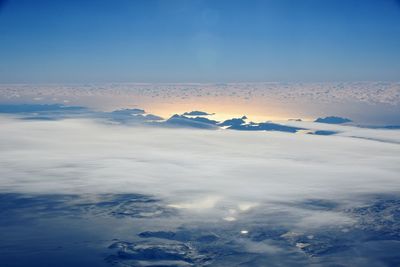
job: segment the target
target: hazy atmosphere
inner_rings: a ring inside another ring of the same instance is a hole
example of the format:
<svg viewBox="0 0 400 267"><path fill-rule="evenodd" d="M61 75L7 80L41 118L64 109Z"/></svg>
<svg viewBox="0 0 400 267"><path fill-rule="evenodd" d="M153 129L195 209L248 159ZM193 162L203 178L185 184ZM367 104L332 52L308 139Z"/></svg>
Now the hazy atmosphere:
<svg viewBox="0 0 400 267"><path fill-rule="evenodd" d="M0 241L0 267L38 266L76 267L197 266L361 266L400 267L400 2L393 0L376 1L258 0L184 0L50 1L0 0Z"/></svg>

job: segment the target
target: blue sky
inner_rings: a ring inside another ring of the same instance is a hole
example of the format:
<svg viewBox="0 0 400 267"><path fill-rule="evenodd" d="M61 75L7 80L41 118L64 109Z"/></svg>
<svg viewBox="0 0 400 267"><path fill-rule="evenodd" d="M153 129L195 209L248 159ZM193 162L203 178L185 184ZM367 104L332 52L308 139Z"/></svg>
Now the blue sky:
<svg viewBox="0 0 400 267"><path fill-rule="evenodd" d="M261 81L323 81L400 80L400 2L393 0L360 1L344 0L331 1L315 0L212 0L208 1L188 0L98 0L94 1L84 0L7 0L0 0L0 79L0 83L103 82L216 82Z"/></svg>

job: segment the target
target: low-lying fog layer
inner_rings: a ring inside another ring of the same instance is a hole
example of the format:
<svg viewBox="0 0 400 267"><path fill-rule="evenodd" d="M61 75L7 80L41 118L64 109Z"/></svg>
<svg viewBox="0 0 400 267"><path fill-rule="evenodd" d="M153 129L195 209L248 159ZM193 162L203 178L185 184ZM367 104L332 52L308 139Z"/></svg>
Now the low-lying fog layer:
<svg viewBox="0 0 400 267"><path fill-rule="evenodd" d="M207 210L226 202L236 203L239 207L244 203L251 208L261 202L300 200L310 198L335 198L346 199L359 194L394 192L400 189L399 173L400 169L400 146L395 143L388 143L343 136L322 136L273 132L248 132L221 130L168 129L152 127L130 127L100 124L89 120L27 121L2 118L0 137L0 191L13 192L53 193L141 193L165 197L173 207L194 210ZM393 139L398 130L375 130L347 127L361 137L364 131L369 139L372 132L376 139Z"/></svg>
<svg viewBox="0 0 400 267"><path fill-rule="evenodd" d="M395 266L400 260L397 252L400 248L399 198L400 140L399 130L365 129L346 125L329 125L305 122L289 122L294 125L311 129L339 132L334 135L258 131L212 130L116 125L88 119L69 119L52 121L15 119L0 116L0 231L2 238L0 249L0 262L6 266L225 266Z"/></svg>

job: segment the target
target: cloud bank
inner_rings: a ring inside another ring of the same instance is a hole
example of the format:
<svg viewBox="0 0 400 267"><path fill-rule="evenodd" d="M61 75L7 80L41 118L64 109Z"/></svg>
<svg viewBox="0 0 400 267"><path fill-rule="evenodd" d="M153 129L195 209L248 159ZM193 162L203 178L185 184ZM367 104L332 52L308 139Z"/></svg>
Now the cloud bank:
<svg viewBox="0 0 400 267"><path fill-rule="evenodd" d="M143 193L171 198L172 205L193 206L195 201L200 201L199 206L212 206L224 201L248 202L252 203L323 197L346 198L358 193L378 193L400 190L398 175L400 168L400 145L344 136L349 135L369 136L373 134L383 139L398 138L398 131L362 129L353 127L335 126L348 131L337 136L296 135L278 132L250 132L219 130L215 131L148 127L129 127L117 125L106 125L85 119L76 119L57 121L24 121L1 117L0 147L0 191L46 193Z"/></svg>
<svg viewBox="0 0 400 267"><path fill-rule="evenodd" d="M67 252L70 241L46 230L54 228L54 218L63 218L58 227L69 236L79 232L79 239L96 243L99 238L107 241L100 244L108 248L106 260L114 264L138 266L165 264L175 266L178 258L181 267L192 264L216 266L225 265L261 266L326 265L330 263L370 266L382 266L397 259L391 251L397 251L400 225L397 221L400 185L398 178L400 158L399 130L365 129L347 125L335 125L307 122L289 122L311 128L338 131L337 135L325 136L268 131L242 131L133 126L125 124L108 124L98 120L80 118L57 120L23 120L0 116L0 194L2 206L2 227L11 233L6 240L26 240L26 235L21 239L19 232L26 234L32 247L38 246L31 240L42 240L41 229L45 229L44 236L56 244L65 246ZM25 258L17 259L6 249L6 258L19 262ZM370 246L383 253L370 253ZM79 259L87 250L79 248ZM104 257L96 259L96 266L104 261ZM72 217L73 227L65 229ZM131 117L133 109L122 113ZM90 239L91 231L95 232L95 240ZM46 251L41 255L53 255L51 251Z"/></svg>

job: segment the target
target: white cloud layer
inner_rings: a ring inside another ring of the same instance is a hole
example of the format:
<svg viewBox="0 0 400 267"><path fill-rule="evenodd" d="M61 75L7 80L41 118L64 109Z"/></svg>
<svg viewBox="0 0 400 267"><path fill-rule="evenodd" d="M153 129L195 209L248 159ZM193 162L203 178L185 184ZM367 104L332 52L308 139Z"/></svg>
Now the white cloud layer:
<svg viewBox="0 0 400 267"><path fill-rule="evenodd" d="M279 132L250 132L219 130L214 131L202 130L129 127L102 124L89 120L32 121L16 120L3 117L0 121L0 191L8 192L56 194L71 193L143 193L165 198L171 207L198 212L209 210L228 203L230 208L220 215L228 221L233 221L243 212L258 208L260 203L299 201L312 198L336 199L350 199L359 194L369 194L395 192L400 191L400 146L396 144L348 137L345 132L338 136L319 136L303 134L290 134ZM373 135L377 138L399 141L399 131L374 130L340 126L340 130L360 137ZM327 222L316 213L306 214L309 218L299 222L299 225L323 225ZM323 215L328 221L347 224L352 221L339 214L335 217L331 213Z"/></svg>

